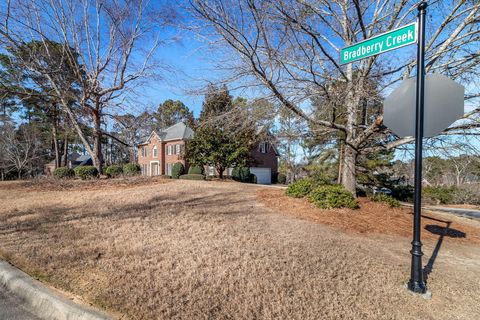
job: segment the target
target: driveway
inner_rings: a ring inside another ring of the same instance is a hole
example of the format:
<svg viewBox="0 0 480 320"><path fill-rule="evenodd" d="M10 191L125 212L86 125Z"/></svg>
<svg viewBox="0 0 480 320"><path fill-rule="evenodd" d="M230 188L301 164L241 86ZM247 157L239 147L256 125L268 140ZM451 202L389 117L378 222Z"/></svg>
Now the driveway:
<svg viewBox="0 0 480 320"><path fill-rule="evenodd" d="M438 211L449 213L459 216L471 218L476 219L480 219L480 210L470 209L454 208L448 207L433 206L429 207L425 207L425 209L429 210Z"/></svg>
<svg viewBox="0 0 480 320"><path fill-rule="evenodd" d="M0 319L11 320L42 320L34 315L25 308L21 300L7 291L2 287L0 287Z"/></svg>

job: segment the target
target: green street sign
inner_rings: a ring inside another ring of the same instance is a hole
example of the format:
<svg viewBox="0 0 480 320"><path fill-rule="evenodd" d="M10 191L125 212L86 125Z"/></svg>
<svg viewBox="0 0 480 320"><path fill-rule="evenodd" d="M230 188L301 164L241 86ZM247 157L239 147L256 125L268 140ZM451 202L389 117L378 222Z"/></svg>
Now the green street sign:
<svg viewBox="0 0 480 320"><path fill-rule="evenodd" d="M413 23L385 33L381 34L358 43L341 49L340 58L340 63L345 64L369 57L412 44L417 43L417 22Z"/></svg>

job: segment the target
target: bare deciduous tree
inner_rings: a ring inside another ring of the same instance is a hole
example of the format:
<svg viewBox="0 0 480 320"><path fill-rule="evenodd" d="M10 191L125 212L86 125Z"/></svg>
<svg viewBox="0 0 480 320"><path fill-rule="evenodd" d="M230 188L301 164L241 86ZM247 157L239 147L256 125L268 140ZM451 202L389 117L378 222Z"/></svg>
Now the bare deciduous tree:
<svg viewBox="0 0 480 320"><path fill-rule="evenodd" d="M21 65L34 75L45 78L52 89L51 94L57 99L68 116L75 130L97 168L102 171L102 126L106 108L117 109L132 87L133 83L152 75L153 57L161 41L159 31L167 23L171 11L154 9L149 1L137 0L114 1L110 0L8 0L0 17L2 21L0 29L0 45L15 50L19 50L26 45L31 47L25 54ZM66 68L70 69L73 79L66 79L61 71ZM82 121L91 131L91 140L83 128ZM52 43L58 51L54 57L52 50ZM66 89L73 83L76 90ZM51 61L56 62L56 67L52 67Z"/></svg>
<svg viewBox="0 0 480 320"><path fill-rule="evenodd" d="M198 20L195 30L205 36L215 48L227 49L224 60L218 63L226 70L233 74L227 81L264 89L267 97L282 105L307 122L311 130L328 131L341 135L344 143L341 168L342 184L350 191L355 193L356 183L356 165L358 156L382 148L390 149L414 141L410 138L398 139L383 126L382 113L372 113L367 124L363 120L365 101L369 102L380 97L377 93L385 94L401 80L414 75L416 61L413 47L388 54L372 57L353 64L339 66L338 57L341 48L416 20L417 0L367 0L363 1L339 0L190 0L192 12ZM478 116L480 109L478 103L479 91L475 82L480 72L480 29L478 25L480 17L480 3L476 1L458 0L430 1L429 12L436 12L428 20L427 71L442 73L466 85L467 91L465 98L471 107L457 126L448 129L446 133L457 134L478 126L478 122L468 120ZM310 104L311 99L320 96L325 103L322 107L343 106L344 117L318 117L318 112ZM337 83L342 83L342 95L334 91L338 88Z"/></svg>
<svg viewBox="0 0 480 320"><path fill-rule="evenodd" d="M2 180L3 178L3 174L13 170L17 172L18 179L21 179L22 175L32 168L42 155L40 154L41 148L41 142L39 132L35 126L27 124L22 125L17 129L12 124L8 124L1 127L0 144L2 152Z"/></svg>

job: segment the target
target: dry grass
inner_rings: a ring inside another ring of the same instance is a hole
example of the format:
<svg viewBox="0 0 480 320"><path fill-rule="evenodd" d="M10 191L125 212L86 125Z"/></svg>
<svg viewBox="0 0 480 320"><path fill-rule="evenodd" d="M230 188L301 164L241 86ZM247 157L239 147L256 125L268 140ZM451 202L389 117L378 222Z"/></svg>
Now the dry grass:
<svg viewBox="0 0 480 320"><path fill-rule="evenodd" d="M169 183L159 182L127 188L107 187L68 192L6 188L0 188L0 249L9 260L56 286L80 296L85 300L133 319L417 319L420 313L422 319L477 319L480 315L480 284L478 278L480 263L480 247L445 238L428 279L434 299L426 301L405 291L401 285L408 279L409 261L409 239L398 235L378 235L345 233L306 219L300 219L266 206L257 200L256 192L263 189L240 184L190 181L176 181ZM425 248L427 263L436 241L427 241Z"/></svg>

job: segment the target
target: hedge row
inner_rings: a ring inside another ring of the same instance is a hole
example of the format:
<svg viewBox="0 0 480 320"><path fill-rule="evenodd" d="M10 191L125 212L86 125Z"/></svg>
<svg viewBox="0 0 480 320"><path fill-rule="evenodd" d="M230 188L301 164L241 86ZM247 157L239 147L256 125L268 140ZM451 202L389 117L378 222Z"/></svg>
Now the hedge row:
<svg viewBox="0 0 480 320"><path fill-rule="evenodd" d="M181 175L180 174L179 179L190 180L205 180L205 176L202 174L184 174L186 175Z"/></svg>
<svg viewBox="0 0 480 320"><path fill-rule="evenodd" d="M79 166L73 169L66 167L61 167L54 170L53 176L57 178L62 179L72 178L76 176L84 180L87 179L98 178L98 170L93 166ZM139 174L142 171L139 165L135 163L129 163L122 166L120 165L115 165L109 166L105 168L105 174L109 177L117 177L123 174L124 175L131 176Z"/></svg>
<svg viewBox="0 0 480 320"><path fill-rule="evenodd" d="M123 174L123 166L119 165L110 165L112 166L108 166L105 170L105 174L109 177L117 177Z"/></svg>
<svg viewBox="0 0 480 320"><path fill-rule="evenodd" d="M58 167L60 168L56 168L53 172L53 176L56 178L63 179L71 178L75 176L75 173L73 169L66 167Z"/></svg>
<svg viewBox="0 0 480 320"><path fill-rule="evenodd" d="M98 173L99 175L97 168L93 166L79 166L74 169L75 173L75 175L83 180L90 179L98 177Z"/></svg>

